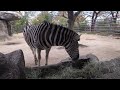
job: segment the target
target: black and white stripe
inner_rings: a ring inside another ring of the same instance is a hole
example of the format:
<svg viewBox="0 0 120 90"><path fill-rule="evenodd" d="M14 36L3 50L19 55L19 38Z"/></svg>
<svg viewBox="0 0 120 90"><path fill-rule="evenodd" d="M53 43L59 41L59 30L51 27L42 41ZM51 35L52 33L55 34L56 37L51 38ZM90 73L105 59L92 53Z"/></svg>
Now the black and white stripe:
<svg viewBox="0 0 120 90"><path fill-rule="evenodd" d="M48 58L49 52L52 46L64 46L67 52L70 56L73 59L71 60L75 60L79 58L78 42L80 39L80 35L79 35L75 32L74 31L67 28L63 27L59 25L53 24L45 21L40 24L36 25L34 25L26 26L24 29L23 33L25 40L30 47L33 53L35 60L35 64L37 64L36 51L37 50L39 64L40 66L40 62L41 56L40 54L41 50L46 50L46 66L48 62Z"/></svg>

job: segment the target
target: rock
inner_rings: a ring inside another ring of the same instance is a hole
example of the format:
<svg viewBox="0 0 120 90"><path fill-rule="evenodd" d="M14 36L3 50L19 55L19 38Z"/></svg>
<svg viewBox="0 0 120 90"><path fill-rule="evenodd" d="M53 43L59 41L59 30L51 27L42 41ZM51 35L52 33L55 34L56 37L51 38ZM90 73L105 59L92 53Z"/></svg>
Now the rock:
<svg viewBox="0 0 120 90"><path fill-rule="evenodd" d="M0 77L4 72L5 74L5 71L9 70L7 69L8 63L7 65L6 59L4 54L0 53Z"/></svg>
<svg viewBox="0 0 120 90"><path fill-rule="evenodd" d="M18 20L23 16L18 13L14 11L0 11L0 19L9 21Z"/></svg>
<svg viewBox="0 0 120 90"><path fill-rule="evenodd" d="M10 53L6 54L4 54L0 53L0 79L25 79L26 78L25 73L25 63L24 56L22 50L17 50Z"/></svg>
<svg viewBox="0 0 120 90"><path fill-rule="evenodd" d="M89 58L90 62L95 63L99 61L99 60L95 55L91 54L88 54L84 57Z"/></svg>
<svg viewBox="0 0 120 90"><path fill-rule="evenodd" d="M0 39L5 40L6 38L7 40L9 36L12 36L11 25L10 21L18 20L22 18L22 15L21 14L14 11L0 11Z"/></svg>
<svg viewBox="0 0 120 90"><path fill-rule="evenodd" d="M73 63L72 65L73 67L81 69L82 68L89 63L97 63L99 60L95 55L91 54L86 54L88 55L80 56L79 60L78 60L74 62Z"/></svg>

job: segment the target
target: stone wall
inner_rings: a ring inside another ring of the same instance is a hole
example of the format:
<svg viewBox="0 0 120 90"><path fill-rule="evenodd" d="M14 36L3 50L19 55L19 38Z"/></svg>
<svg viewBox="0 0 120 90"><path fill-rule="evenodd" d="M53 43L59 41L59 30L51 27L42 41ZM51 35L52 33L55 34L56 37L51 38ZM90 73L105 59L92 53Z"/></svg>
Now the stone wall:
<svg viewBox="0 0 120 90"><path fill-rule="evenodd" d="M8 38L8 30L6 22L4 20L0 20L0 40L4 40L4 39Z"/></svg>

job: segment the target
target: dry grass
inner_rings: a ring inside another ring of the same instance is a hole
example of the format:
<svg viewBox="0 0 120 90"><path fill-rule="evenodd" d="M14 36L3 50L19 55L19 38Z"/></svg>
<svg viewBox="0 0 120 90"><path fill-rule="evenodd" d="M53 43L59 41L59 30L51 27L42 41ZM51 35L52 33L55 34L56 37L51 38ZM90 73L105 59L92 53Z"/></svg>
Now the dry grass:
<svg viewBox="0 0 120 90"><path fill-rule="evenodd" d="M49 74L43 79L120 79L120 58L118 58L108 61L101 62L97 63L90 63L87 65L82 69L76 69L71 67L67 67L64 69L55 73ZM33 78L38 79L38 75L41 73L43 72L40 72L39 74L38 70L32 70L32 67L31 69L27 69L27 70L26 74L28 79L30 78L35 79ZM42 79L42 77L39 77L39 79Z"/></svg>

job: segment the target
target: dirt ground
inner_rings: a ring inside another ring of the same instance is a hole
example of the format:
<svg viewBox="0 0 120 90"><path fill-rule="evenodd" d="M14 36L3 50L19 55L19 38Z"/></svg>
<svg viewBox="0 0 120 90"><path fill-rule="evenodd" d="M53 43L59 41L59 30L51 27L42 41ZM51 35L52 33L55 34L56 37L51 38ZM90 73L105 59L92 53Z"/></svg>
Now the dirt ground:
<svg viewBox="0 0 120 90"><path fill-rule="evenodd" d="M85 54L91 53L95 55L99 58L100 61L105 61L118 57L120 57L120 39L112 36L104 36L89 34L82 34L81 38L80 36L81 41L80 42L81 46L79 47L79 51L80 55L87 55ZM29 47L26 43L23 37L22 33L18 34L14 34L14 36L9 40L3 41L5 42L0 42L0 52L4 53L5 54L11 52L15 50L22 49L24 54L26 66L33 67L31 66L35 66L34 63L34 61L32 53ZM69 57L67 53L64 49L65 48L61 48L57 46L53 46L55 47L52 47L51 51L50 51L48 64L54 64L60 62L60 61L65 59ZM41 65L44 65L45 63L45 53L44 49L41 53L42 58L41 61Z"/></svg>

